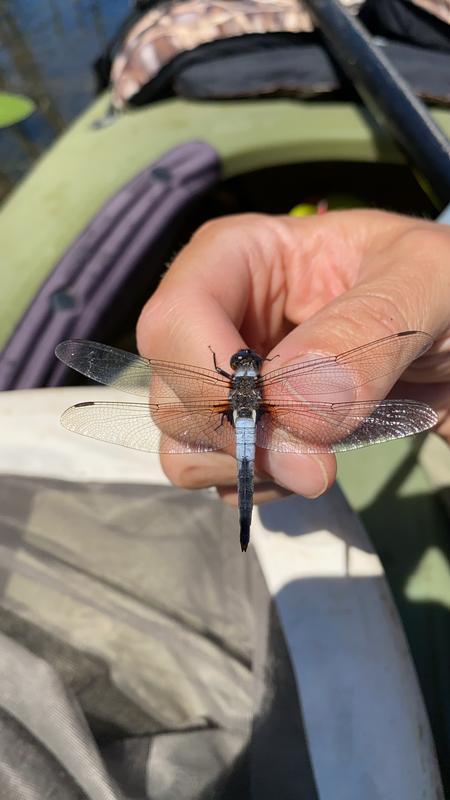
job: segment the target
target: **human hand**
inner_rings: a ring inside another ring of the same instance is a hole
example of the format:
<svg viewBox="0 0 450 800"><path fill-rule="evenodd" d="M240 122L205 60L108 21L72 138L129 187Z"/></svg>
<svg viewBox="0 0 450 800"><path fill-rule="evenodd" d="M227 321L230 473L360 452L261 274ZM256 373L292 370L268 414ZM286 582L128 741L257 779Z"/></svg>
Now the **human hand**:
<svg viewBox="0 0 450 800"><path fill-rule="evenodd" d="M450 441L450 229L429 222L378 211L342 211L305 219L250 214L224 218L205 224L176 258L158 288L143 309L137 328L138 347L142 355L212 368L211 346L219 365L228 370L229 357L242 347L250 347L264 356L278 355L276 368L298 361L303 354L336 354L403 330L423 330L431 334L436 344L408 370L394 389L395 395L422 400L433 406L440 414L439 432ZM287 454L258 449L256 463L255 502L261 502L293 492L312 498L321 494L334 482L337 464L333 454ZM162 456L163 469L174 484L191 489L215 485L225 501L236 503L236 464L231 454L219 453ZM368 384L364 399L380 399L388 393L401 374L388 374L372 388Z"/></svg>

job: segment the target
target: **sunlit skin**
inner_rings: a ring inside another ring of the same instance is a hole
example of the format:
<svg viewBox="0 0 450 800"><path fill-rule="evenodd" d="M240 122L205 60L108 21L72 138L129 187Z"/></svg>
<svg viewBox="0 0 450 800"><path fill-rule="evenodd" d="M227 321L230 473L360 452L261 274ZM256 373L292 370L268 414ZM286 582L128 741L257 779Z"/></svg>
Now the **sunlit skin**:
<svg viewBox="0 0 450 800"><path fill-rule="evenodd" d="M450 229L433 223L384 212L357 210L330 213L305 219L259 215L241 215L211 222L202 227L174 260L159 287L143 309L136 332L141 355L213 368L210 345L220 366L227 368L231 354L246 346L267 357L277 356L277 368L294 362L305 353L336 354L399 331L420 329L433 335L435 346L402 375L389 375L373 387L373 400L390 394L394 380L401 378L393 390L394 396L424 400L440 413L439 433L450 440ZM337 471L334 454L288 454L257 450L255 502L264 502L293 492L309 497L319 497L333 482ZM161 456L163 468L173 484L191 489L216 486L224 501L236 504L236 465L231 453L220 453ZM275 366L264 363L262 372Z"/></svg>

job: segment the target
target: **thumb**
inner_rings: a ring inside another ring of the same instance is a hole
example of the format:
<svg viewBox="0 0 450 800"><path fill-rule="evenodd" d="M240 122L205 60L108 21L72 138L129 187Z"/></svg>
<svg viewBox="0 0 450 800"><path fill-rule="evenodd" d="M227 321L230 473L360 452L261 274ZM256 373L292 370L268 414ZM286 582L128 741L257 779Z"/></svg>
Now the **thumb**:
<svg viewBox="0 0 450 800"><path fill-rule="evenodd" d="M303 324L295 327L273 351L279 358L276 371L271 363L265 369L268 397L278 395L278 402L304 401L306 407L312 403L345 403L349 401L374 401L383 399L410 364L432 346L434 337L441 335L447 327L450 290L448 276L438 268L427 274L420 256L423 252L423 240L415 234L409 236L401 235L396 245L385 252L363 254L361 269L352 288L336 298ZM275 480L293 491L302 492L301 471L305 469L305 456L267 451L263 452L261 467L271 474ZM320 426L323 438L331 443L339 438L339 423L333 431L337 419L335 407L332 416L324 419L324 413L302 418L306 425L305 440L315 441L315 427ZM334 477L335 463L333 455L317 453L312 457L319 461L330 483ZM287 379L276 381L276 373L287 369ZM433 416L429 415L429 423L423 427L431 427ZM348 407L343 406L343 416L348 412ZM301 431L293 433L301 438ZM447 249L449 239L444 237Z"/></svg>
<svg viewBox="0 0 450 800"><path fill-rule="evenodd" d="M427 408L412 404L409 418L402 402L393 400L388 408L379 404L401 373L415 358L428 350L433 341L429 334L419 331L403 331L334 355L311 353L296 358L295 362L264 374L263 401L266 408L272 407L267 419L263 416L260 422L259 442L261 455L258 466L271 475L277 483L292 491L314 497L326 490L335 477L336 463L332 452L336 449L348 449L426 429L435 424L438 418ZM299 456L297 449L303 451Z"/></svg>

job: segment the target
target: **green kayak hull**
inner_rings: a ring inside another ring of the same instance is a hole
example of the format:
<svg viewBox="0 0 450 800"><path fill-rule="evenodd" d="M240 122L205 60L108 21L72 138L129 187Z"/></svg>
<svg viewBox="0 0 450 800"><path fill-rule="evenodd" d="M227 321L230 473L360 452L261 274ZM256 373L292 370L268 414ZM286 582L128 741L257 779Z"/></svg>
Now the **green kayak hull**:
<svg viewBox="0 0 450 800"><path fill-rule="evenodd" d="M4 205L0 218L0 239L3 253L2 288L0 299L0 346L4 346L37 291L76 236L80 233L102 206L117 190L154 160L174 146L193 139L206 141L219 153L225 178L265 167L302 162L342 161L398 163L403 159L398 150L370 126L363 110L351 104L322 102L309 103L283 99L223 102L197 102L172 98L125 114L108 127L93 130L92 123L105 116L110 98L104 94L76 121L39 162ZM436 111L432 114L444 130L450 134L450 112Z"/></svg>

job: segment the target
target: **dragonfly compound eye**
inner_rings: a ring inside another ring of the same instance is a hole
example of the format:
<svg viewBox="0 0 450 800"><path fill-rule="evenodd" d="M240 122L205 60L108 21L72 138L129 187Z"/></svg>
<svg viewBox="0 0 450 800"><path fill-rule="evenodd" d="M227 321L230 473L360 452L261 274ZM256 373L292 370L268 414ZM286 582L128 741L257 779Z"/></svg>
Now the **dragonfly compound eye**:
<svg viewBox="0 0 450 800"><path fill-rule="evenodd" d="M258 354L249 348L244 348L246 349L242 349L233 355L230 360L230 365L233 370L237 370L237 367L247 363L257 364L259 367L263 360Z"/></svg>
<svg viewBox="0 0 450 800"><path fill-rule="evenodd" d="M230 367L234 370L242 363L243 357L243 351L240 351L236 353L230 358Z"/></svg>

